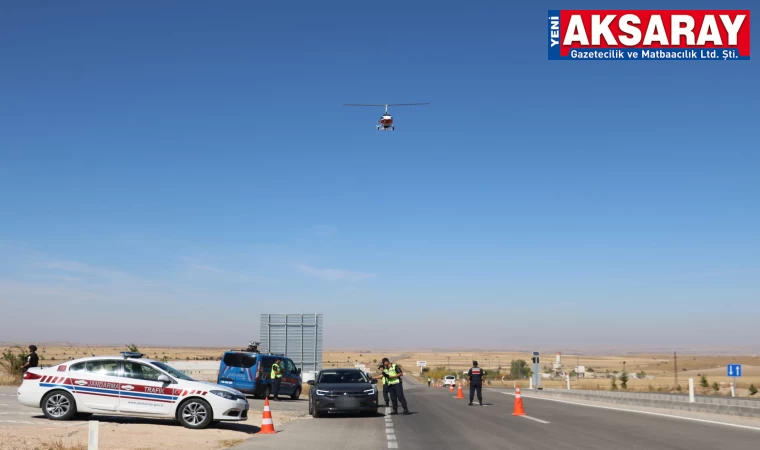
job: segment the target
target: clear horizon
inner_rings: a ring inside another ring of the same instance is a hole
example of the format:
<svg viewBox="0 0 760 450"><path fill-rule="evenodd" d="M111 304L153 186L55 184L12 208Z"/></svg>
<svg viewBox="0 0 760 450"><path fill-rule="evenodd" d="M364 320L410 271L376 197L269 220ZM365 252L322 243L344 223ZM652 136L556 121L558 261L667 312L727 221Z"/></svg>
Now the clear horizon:
<svg viewBox="0 0 760 450"><path fill-rule="evenodd" d="M306 4L294 9L277 4L236 3L225 6L195 1L168 1L157 5L107 4L91 1L38 4L19 2L5 5L0 22L0 124L0 341L156 341L164 345L209 346L257 340L260 313L324 313L324 347L330 349L347 342L358 347L434 347L449 342L468 347L552 348L615 347L727 347L760 341L756 317L760 300L760 154L757 150L758 92L757 62L661 61L547 61L545 12L558 6L544 1L522 6L493 1L471 4L430 2L405 5L402 11L358 4ZM344 103L427 102L431 105L394 108L395 132L377 132L374 126L384 108L343 108ZM709 7L702 1L669 3L669 9ZM615 9L611 2L589 1L585 8ZM753 2L735 1L724 8L749 9ZM660 3L646 0L636 8L660 8Z"/></svg>

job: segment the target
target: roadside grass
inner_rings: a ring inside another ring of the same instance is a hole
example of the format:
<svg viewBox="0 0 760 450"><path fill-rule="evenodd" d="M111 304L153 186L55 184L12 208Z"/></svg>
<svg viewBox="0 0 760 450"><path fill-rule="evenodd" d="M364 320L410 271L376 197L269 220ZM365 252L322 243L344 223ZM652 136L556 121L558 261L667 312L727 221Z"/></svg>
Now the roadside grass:
<svg viewBox="0 0 760 450"><path fill-rule="evenodd" d="M81 443L71 444L66 444L61 440L56 441L50 441L39 444L32 449L37 450L87 450L87 446Z"/></svg>
<svg viewBox="0 0 760 450"><path fill-rule="evenodd" d="M0 386L16 386L20 384L20 383L16 378L9 375L3 372L4 373L0 373Z"/></svg>

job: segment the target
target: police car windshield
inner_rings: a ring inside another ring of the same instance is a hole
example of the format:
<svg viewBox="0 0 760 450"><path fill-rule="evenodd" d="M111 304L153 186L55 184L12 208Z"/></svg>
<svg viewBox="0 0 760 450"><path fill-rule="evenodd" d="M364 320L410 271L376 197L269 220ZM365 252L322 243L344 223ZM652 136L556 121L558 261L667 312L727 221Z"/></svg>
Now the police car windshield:
<svg viewBox="0 0 760 450"><path fill-rule="evenodd" d="M335 371L331 371L321 372L318 383L369 383L369 381L364 373L360 371L342 371L339 370Z"/></svg>
<svg viewBox="0 0 760 450"><path fill-rule="evenodd" d="M190 381L195 381L194 379L176 369L172 368L172 367L161 362L152 362L152 366L153 365L157 367L175 377L183 380Z"/></svg>

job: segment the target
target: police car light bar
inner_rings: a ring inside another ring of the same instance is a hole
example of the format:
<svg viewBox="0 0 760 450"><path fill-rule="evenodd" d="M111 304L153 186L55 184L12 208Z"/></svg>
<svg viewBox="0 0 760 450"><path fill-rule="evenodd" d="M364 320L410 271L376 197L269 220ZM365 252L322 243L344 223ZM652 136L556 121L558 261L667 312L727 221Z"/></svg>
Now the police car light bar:
<svg viewBox="0 0 760 450"><path fill-rule="evenodd" d="M130 358L141 358L145 355L144 354L137 352L120 352L121 354L125 359Z"/></svg>

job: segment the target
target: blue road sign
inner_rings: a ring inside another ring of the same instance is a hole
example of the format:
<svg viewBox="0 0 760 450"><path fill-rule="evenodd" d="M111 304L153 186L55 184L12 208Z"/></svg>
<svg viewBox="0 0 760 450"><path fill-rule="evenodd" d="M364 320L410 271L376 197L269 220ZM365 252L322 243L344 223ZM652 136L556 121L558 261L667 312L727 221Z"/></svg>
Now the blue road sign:
<svg viewBox="0 0 760 450"><path fill-rule="evenodd" d="M728 365L727 366L727 375L730 377L741 377L742 368L741 364L730 364Z"/></svg>

